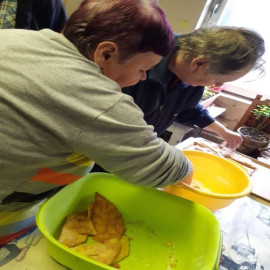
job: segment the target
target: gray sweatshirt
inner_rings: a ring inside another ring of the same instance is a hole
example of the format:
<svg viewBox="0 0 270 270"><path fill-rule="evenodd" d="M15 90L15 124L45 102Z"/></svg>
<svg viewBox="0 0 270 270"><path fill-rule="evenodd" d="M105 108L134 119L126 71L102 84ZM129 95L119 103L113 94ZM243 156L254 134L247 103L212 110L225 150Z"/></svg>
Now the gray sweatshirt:
<svg viewBox="0 0 270 270"><path fill-rule="evenodd" d="M131 183L154 187L162 187L179 181L189 173L192 168L191 164L181 152L157 137L152 126L147 125L143 119L143 113L136 105L131 97L122 93L118 84L103 75L97 65L87 59L79 53L76 47L63 36L50 30L46 29L37 32L24 30L0 30L0 42L1 46L0 57L0 154L0 202L13 192L20 192L30 194L38 194L54 188L74 181L89 172L92 165L91 160L96 162L108 171ZM8 209L8 205L0 205L0 213ZM17 206L13 206L13 212Z"/></svg>

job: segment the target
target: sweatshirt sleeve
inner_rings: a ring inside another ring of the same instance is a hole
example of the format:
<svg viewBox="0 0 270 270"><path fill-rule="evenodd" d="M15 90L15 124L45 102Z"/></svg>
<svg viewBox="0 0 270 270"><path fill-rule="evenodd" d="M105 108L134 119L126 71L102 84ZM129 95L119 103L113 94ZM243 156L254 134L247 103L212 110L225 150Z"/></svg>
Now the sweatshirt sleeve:
<svg viewBox="0 0 270 270"><path fill-rule="evenodd" d="M182 152L159 138L153 131L153 127L146 124L143 118L143 113L126 94L122 96L124 97L88 124L82 129L78 143L78 151L89 157L108 171L133 184L155 187L163 187L180 181L192 171L192 165Z"/></svg>

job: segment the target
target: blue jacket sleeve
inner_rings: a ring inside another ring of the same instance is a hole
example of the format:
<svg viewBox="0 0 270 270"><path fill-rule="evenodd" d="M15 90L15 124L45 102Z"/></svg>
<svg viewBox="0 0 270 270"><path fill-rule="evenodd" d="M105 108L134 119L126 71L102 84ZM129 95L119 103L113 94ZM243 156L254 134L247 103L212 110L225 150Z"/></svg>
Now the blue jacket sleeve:
<svg viewBox="0 0 270 270"><path fill-rule="evenodd" d="M202 105L200 104L199 103L195 109L186 110L185 112L182 112L176 120L178 122L182 124L189 125L195 125L201 128L203 128L209 125L215 121L216 120L212 117L210 115L207 109L204 109Z"/></svg>

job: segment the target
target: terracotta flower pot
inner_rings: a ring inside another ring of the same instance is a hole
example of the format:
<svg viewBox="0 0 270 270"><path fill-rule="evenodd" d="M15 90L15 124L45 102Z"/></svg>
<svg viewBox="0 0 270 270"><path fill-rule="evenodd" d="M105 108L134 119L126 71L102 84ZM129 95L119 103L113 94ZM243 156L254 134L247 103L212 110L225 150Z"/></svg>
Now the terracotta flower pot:
<svg viewBox="0 0 270 270"><path fill-rule="evenodd" d="M243 142L241 145L237 150L238 151L245 154L249 154L262 147L264 147L269 144L269 139L270 139L268 134L260 130L250 127L239 127L237 131L242 137L243 138Z"/></svg>

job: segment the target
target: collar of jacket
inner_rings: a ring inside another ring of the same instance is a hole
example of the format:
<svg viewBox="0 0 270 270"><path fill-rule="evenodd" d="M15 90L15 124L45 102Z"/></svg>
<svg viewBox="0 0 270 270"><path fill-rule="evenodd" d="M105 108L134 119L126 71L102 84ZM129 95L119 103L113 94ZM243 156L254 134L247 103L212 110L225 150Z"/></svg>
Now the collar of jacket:
<svg viewBox="0 0 270 270"><path fill-rule="evenodd" d="M163 86L164 89L166 89L168 82L173 76L176 77L176 75L172 72L170 71L168 67L170 62L170 60L174 53L177 43L177 39L179 35L174 35L174 46L172 50L169 54L168 56L163 57L159 63L152 68L150 70L148 74L149 79L153 80L154 81ZM184 83L180 80L179 80L183 85L184 88L189 87L189 84Z"/></svg>

